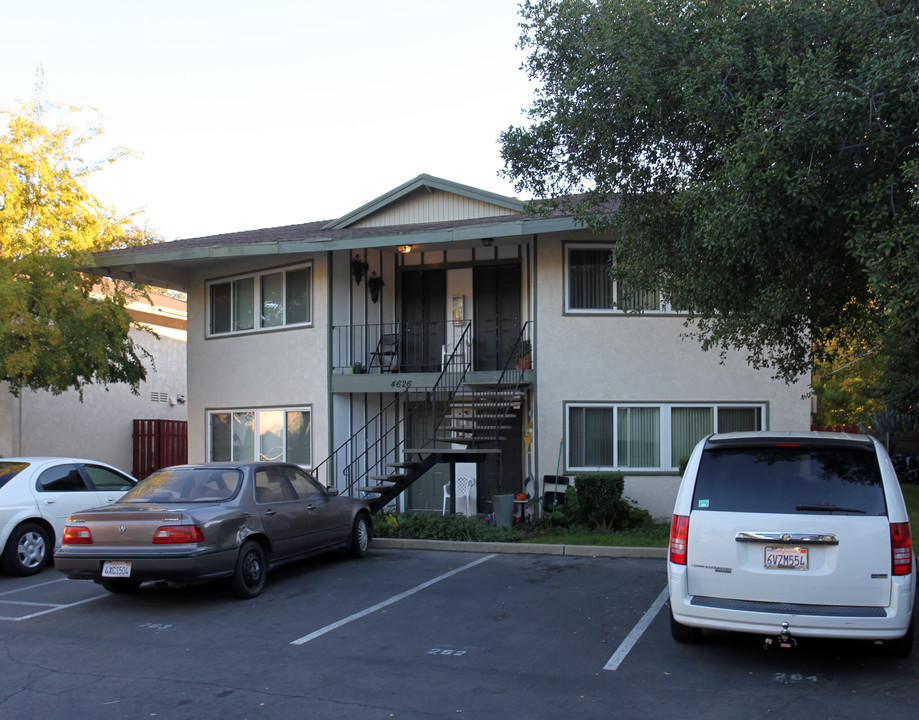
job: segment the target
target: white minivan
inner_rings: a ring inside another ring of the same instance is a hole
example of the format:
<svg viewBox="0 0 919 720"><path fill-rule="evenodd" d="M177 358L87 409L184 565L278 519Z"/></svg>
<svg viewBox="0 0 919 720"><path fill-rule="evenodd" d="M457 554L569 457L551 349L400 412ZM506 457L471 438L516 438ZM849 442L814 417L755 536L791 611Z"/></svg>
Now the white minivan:
<svg viewBox="0 0 919 720"><path fill-rule="evenodd" d="M699 442L690 457L676 499L672 521L668 569L671 635L679 642L697 641L704 628L760 634L768 645L792 645L800 637L844 638L883 641L884 651L893 656L908 656L912 646L916 573L907 511L894 468L884 447L872 437L851 434L806 432L748 432L713 435Z"/></svg>

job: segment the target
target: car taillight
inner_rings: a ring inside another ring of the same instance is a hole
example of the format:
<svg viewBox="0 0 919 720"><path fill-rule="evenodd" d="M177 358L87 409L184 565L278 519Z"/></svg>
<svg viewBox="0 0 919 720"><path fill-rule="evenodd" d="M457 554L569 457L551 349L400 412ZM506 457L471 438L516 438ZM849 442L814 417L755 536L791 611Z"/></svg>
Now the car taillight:
<svg viewBox="0 0 919 720"><path fill-rule="evenodd" d="M670 552L669 557L670 561L676 564L683 565L687 565L687 547L689 516L673 515L671 528L670 541Z"/></svg>
<svg viewBox="0 0 919 720"><path fill-rule="evenodd" d="M911 573L913 560L912 555L911 537L909 524L905 522L903 523L890 523L892 554L892 571L893 575L907 575Z"/></svg>
<svg viewBox="0 0 919 720"><path fill-rule="evenodd" d="M93 544L93 540L91 531L85 527L66 526L63 531L62 540L62 545L89 544Z"/></svg>
<svg viewBox="0 0 919 720"><path fill-rule="evenodd" d="M196 526L164 526L157 529L153 537L153 544L190 543L196 543L201 542L205 539L200 528Z"/></svg>

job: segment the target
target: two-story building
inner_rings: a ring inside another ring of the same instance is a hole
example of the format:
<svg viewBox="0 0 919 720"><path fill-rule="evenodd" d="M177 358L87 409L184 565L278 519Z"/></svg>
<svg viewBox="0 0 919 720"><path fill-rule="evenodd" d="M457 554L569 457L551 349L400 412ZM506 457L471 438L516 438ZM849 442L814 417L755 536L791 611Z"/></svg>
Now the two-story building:
<svg viewBox="0 0 919 720"><path fill-rule="evenodd" d="M788 386L749 366L741 353L707 354L685 337L684 317L665 308L659 298L616 287L606 272L616 238L596 236L562 213L545 218L526 214L523 202L423 174L335 220L189 239L98 254L98 273L185 291L188 295L188 412L190 461L285 459L309 468L327 485L412 509L442 509L445 485L458 475L475 478L474 507L481 511L492 494L522 492L525 478L610 469L626 473L626 494L660 518L670 513L678 481L678 466L697 440L713 431L808 428L809 408L805 385Z"/></svg>

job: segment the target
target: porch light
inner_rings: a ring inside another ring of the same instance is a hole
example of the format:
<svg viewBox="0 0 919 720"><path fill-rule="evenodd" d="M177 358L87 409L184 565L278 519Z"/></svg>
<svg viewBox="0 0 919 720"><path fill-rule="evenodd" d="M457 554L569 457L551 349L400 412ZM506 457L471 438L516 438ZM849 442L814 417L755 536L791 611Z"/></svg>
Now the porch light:
<svg viewBox="0 0 919 720"><path fill-rule="evenodd" d="M482 238L481 242L482 242L483 247L491 247L494 241L494 238Z"/></svg>
<svg viewBox="0 0 919 720"><path fill-rule="evenodd" d="M405 254L406 254L410 253L412 249L412 245L399 245L397 249L400 253Z"/></svg>

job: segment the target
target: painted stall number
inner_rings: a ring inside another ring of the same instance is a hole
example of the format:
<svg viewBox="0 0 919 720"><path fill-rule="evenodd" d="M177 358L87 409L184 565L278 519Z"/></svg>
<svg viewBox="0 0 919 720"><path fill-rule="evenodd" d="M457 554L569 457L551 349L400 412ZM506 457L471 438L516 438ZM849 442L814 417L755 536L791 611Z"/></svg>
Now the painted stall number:
<svg viewBox="0 0 919 720"><path fill-rule="evenodd" d="M457 650L445 648L435 648L427 651L427 654L458 657L466 654L466 650Z"/></svg>
<svg viewBox="0 0 919 720"><path fill-rule="evenodd" d="M817 676L813 675L807 676L797 673L792 674L779 672L774 674L774 681L786 684L793 684L807 682L814 684L818 682Z"/></svg>

